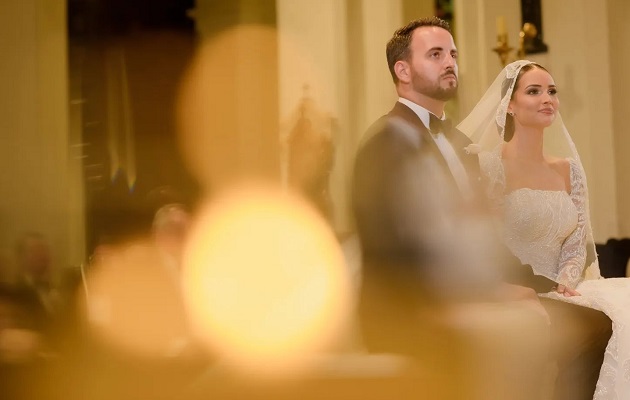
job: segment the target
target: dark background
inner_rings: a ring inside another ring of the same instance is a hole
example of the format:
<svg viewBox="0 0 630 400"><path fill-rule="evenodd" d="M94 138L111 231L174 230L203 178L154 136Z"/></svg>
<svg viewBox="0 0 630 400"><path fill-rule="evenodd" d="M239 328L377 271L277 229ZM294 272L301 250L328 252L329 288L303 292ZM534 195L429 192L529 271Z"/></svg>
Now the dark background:
<svg viewBox="0 0 630 400"><path fill-rule="evenodd" d="M185 166L177 144L174 109L179 82L193 55L195 43L194 21L187 16L187 10L194 8L194 0L68 0L69 71L73 97L79 96L82 101L82 137L84 145L84 169L86 204L86 227L88 255L98 243L114 242L148 232L154 211L161 205L171 202L182 202L193 207L200 190ZM137 181L132 185L126 178L126 170L121 170L112 177L112 168L108 147L107 107L113 103L107 101L107 76L106 61L113 48L124 53L130 103Z"/></svg>

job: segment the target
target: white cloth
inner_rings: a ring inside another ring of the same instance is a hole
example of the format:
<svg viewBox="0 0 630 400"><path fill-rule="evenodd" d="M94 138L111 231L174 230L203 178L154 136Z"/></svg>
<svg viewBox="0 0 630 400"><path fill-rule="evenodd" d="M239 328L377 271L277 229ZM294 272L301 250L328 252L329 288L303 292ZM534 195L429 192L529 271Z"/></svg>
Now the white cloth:
<svg viewBox="0 0 630 400"><path fill-rule="evenodd" d="M565 297L554 292L541 295L543 296L599 310L607 314L613 322L613 333L607 347L596 390L594 400L612 400L627 399L630 394L630 336L627 331L630 326L630 278L601 279L596 258L590 265L586 265L587 246L595 250L590 220L588 190L584 171L575 145L559 114L551 127L545 130L544 153L569 158L571 192L521 188L508 193L502 158L503 139L506 123L507 108L520 70L531 61L520 60L506 66L467 118L458 125L458 129L466 134L485 150L480 155L480 168L488 183L488 197L504 218L504 238L507 246L522 262L531 265L535 273L571 287L575 287L583 296Z"/></svg>

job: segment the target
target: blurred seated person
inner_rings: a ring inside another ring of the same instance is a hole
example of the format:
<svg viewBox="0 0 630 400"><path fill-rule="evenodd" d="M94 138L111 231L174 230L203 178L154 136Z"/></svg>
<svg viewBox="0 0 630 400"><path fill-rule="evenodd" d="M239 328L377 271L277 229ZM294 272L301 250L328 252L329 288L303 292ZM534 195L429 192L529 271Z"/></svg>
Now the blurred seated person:
<svg viewBox="0 0 630 400"><path fill-rule="evenodd" d="M59 312L62 305L62 298L59 289L55 284L51 261L51 252L49 244L45 237L41 234L36 232L28 232L21 236L18 241L16 247L16 261L18 278L17 285L19 290L30 292L37 298L46 315L53 316Z"/></svg>
<svg viewBox="0 0 630 400"><path fill-rule="evenodd" d="M181 264L181 260L186 237L190 226L190 215L184 205L177 203L172 203L161 207L155 214L152 227L152 234L155 245L166 267L174 271L179 271Z"/></svg>
<svg viewBox="0 0 630 400"><path fill-rule="evenodd" d="M190 223L190 216L185 207L177 202L160 207L155 213L150 234L145 237L114 242L98 247L91 259L92 264L86 274L88 324L98 331L105 330L116 336L124 335L153 357L184 360L197 357L190 335L185 307L181 290L180 271L182 253Z"/></svg>

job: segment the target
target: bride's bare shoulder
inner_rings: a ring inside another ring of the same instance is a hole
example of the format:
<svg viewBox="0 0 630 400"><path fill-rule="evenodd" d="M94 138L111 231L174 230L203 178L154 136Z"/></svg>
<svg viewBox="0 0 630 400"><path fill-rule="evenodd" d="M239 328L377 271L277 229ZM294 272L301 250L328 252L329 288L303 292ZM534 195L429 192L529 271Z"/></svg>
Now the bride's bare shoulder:
<svg viewBox="0 0 630 400"><path fill-rule="evenodd" d="M568 158L552 157L554 156L548 157L547 155L546 160L550 167L551 167L559 171L564 171L569 172L570 165L570 161Z"/></svg>
<svg viewBox="0 0 630 400"><path fill-rule="evenodd" d="M559 175L563 177L569 188L570 186L570 160L567 158L551 157L547 157L547 161L550 167L556 171Z"/></svg>

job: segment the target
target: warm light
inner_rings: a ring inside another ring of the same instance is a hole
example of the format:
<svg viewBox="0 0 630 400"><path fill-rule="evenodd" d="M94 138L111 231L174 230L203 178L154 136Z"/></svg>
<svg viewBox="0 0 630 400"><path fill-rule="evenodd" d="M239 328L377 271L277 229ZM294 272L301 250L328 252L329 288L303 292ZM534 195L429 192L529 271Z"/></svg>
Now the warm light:
<svg viewBox="0 0 630 400"><path fill-rule="evenodd" d="M277 84L278 38L276 30L270 26L245 24L229 28L200 43L194 59L185 72L179 90L176 108L178 137L180 148L187 166L202 188L213 192L243 178L279 178L279 149Z"/></svg>
<svg viewBox="0 0 630 400"><path fill-rule="evenodd" d="M183 279L185 300L194 329L211 350L235 367L256 373L293 373L307 368L310 357L333 343L348 316L350 287L341 251L333 234L318 214L298 198L270 190L248 189L235 191L208 205L197 220L185 252Z"/></svg>
<svg viewBox="0 0 630 400"><path fill-rule="evenodd" d="M136 241L136 242L110 249L106 256L89 271L85 285L86 293L81 293L83 317L94 336L107 346L134 355L155 358L177 356L189 342L188 328L181 299L179 278L176 273L166 264L161 252L149 241Z"/></svg>

